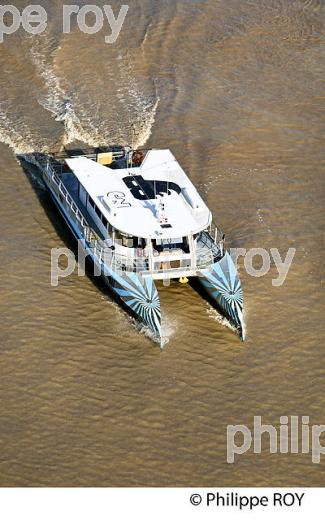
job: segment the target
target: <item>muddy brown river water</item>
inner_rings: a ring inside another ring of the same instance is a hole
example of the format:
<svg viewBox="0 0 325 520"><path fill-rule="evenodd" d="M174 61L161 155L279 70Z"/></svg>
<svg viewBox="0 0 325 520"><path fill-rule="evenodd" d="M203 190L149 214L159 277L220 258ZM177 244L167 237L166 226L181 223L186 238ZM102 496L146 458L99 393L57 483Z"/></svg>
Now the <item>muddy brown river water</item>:
<svg viewBox="0 0 325 520"><path fill-rule="evenodd" d="M29 36L22 30L6 38L0 46L0 317L0 486L313 486L324 485L324 461L313 465L310 454L270 454L264 438L261 455L250 451L227 464L227 424L243 424L251 428L254 416L262 416L264 422L278 427L280 416L310 416L310 424L325 424L324 315L324 122L325 6L322 0L199 0L179 1L133 0L117 43L110 45L104 42L105 31L87 36L74 27L71 34L62 35L62 1L39 1L49 12L48 30L39 36ZM222 325L216 312L189 287L173 282L169 288L159 284L166 344L163 353L135 327L131 319L113 302L103 286L90 276L65 278L56 289L50 286L50 248L75 246L35 172L27 177L15 156L16 152L47 151L78 140L93 145L104 142L128 144L133 140L137 146L170 147L207 202L217 222L227 234L229 247L278 249L283 258L290 247L297 251L285 283L279 288L271 284L278 274L273 261L269 275L258 278L247 275L242 258L238 264L245 295L247 341L242 344L232 331ZM28 2L14 2L20 8ZM116 10L120 3L110 2Z"/></svg>

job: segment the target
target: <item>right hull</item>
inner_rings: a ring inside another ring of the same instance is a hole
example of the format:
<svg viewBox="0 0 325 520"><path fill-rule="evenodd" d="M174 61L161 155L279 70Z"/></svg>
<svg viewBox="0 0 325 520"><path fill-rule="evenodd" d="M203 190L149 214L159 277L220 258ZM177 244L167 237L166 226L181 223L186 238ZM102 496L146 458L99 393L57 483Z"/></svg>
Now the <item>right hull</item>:
<svg viewBox="0 0 325 520"><path fill-rule="evenodd" d="M237 330L242 340L245 341L245 327L243 315L243 293L240 280L234 263L229 253L227 251L225 255L219 262L215 262L211 267L200 272L197 279L201 287L215 306L229 321Z"/></svg>

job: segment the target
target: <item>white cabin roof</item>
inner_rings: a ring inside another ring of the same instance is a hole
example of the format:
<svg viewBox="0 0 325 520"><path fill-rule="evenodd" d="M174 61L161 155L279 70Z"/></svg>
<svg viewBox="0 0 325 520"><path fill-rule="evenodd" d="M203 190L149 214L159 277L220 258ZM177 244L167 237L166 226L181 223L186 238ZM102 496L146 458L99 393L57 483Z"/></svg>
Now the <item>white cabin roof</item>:
<svg viewBox="0 0 325 520"><path fill-rule="evenodd" d="M73 158L66 160L68 165L87 192L113 227L126 234L138 237L157 239L179 238L194 234L208 227L212 219L210 211L189 179L169 150L151 150L147 154L140 168L114 169L109 168L84 157Z"/></svg>

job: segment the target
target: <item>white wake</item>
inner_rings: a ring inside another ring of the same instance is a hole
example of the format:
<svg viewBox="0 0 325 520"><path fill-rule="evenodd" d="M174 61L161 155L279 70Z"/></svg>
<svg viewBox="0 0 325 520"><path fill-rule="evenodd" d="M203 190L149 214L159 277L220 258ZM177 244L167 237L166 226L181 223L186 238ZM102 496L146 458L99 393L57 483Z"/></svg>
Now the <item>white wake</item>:
<svg viewBox="0 0 325 520"><path fill-rule="evenodd" d="M55 116L56 121L62 122L64 126L64 134L62 146L77 141L81 141L91 146L98 146L111 143L128 145L132 144L134 148L143 147L151 136L159 103L158 95L153 99L145 96L134 78L131 64L117 59L117 84L120 85L116 92L116 100L121 110L116 109L115 120L110 122L104 121L94 121L93 114L89 114L83 104L78 98L78 94L73 93L73 89L68 93L63 85L64 80L60 78L55 68L56 53L60 52L60 47L51 52L51 41L46 34L35 40L30 51L33 64L44 82L46 94L40 93L38 101L43 107ZM97 99L93 99L94 105Z"/></svg>

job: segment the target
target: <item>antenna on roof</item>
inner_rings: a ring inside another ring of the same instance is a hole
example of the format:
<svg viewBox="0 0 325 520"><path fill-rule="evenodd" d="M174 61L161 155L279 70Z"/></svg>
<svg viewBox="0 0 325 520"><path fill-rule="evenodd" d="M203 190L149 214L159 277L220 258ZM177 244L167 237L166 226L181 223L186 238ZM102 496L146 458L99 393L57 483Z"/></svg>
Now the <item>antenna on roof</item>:
<svg viewBox="0 0 325 520"><path fill-rule="evenodd" d="M131 125L132 132L131 145L131 151L129 151L128 156L128 167L131 167L131 169L133 165L132 162L133 154L135 139L136 132L135 130L135 126L133 122Z"/></svg>
<svg viewBox="0 0 325 520"><path fill-rule="evenodd" d="M136 137L135 124L133 123L131 124L132 132L132 138L131 143L132 151L133 151L135 143L135 135Z"/></svg>

